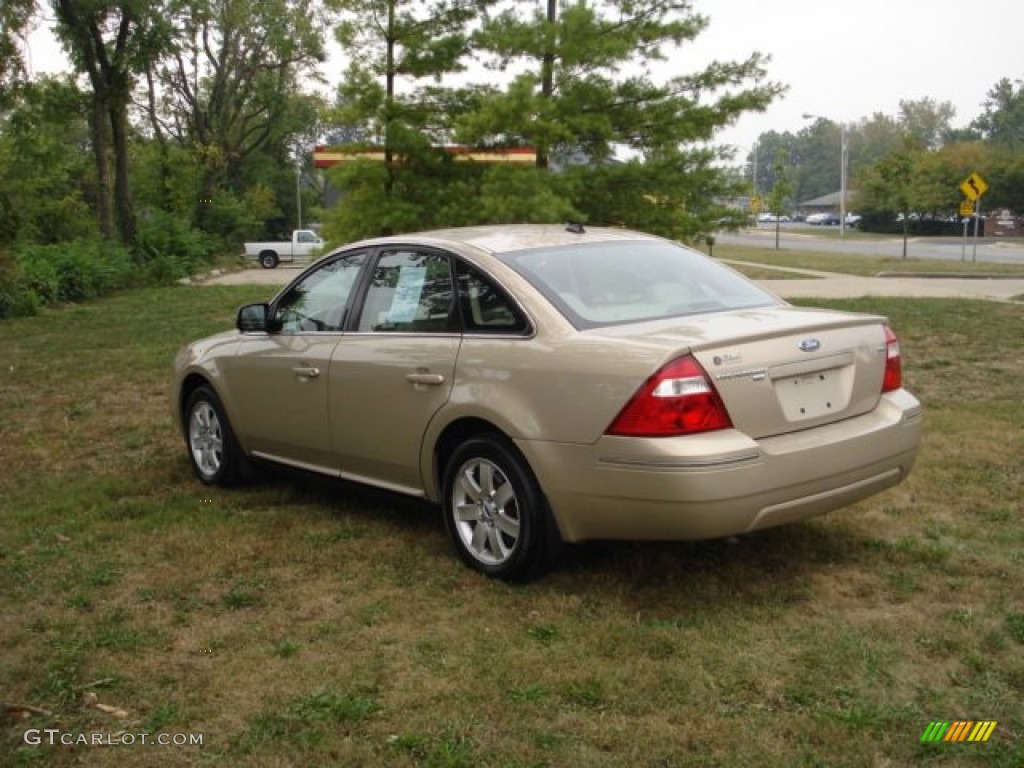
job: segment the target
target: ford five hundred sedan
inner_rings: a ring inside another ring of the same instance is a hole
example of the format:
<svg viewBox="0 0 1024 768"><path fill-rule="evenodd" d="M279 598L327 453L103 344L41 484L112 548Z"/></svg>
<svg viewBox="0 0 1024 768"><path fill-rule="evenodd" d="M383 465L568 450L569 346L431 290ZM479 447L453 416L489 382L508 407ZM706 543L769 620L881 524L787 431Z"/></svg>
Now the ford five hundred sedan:
<svg viewBox="0 0 1024 768"><path fill-rule="evenodd" d="M602 539L681 540L723 537L803 520L856 502L902 481L912 469L921 433L921 404L902 387L900 345L884 317L794 307L700 253L654 236L620 230L549 226L495 226L438 231L363 241L334 251L309 267L269 302L240 307L235 330L190 344L176 358L172 403L194 471L203 483L227 485L240 479L252 461L279 463L439 502L454 548L468 565L497 578L521 581L547 566L558 543Z"/></svg>

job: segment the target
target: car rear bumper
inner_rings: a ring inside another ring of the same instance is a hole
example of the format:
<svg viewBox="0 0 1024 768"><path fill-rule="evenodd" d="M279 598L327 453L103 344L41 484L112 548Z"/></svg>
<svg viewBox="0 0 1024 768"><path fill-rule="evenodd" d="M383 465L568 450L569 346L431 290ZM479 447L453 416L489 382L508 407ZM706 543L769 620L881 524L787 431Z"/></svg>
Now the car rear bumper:
<svg viewBox="0 0 1024 768"><path fill-rule="evenodd" d="M605 436L592 445L523 441L518 443L537 475L566 541L597 539L678 540L716 538L799 521L846 506L901 482L913 467L921 435L921 408L917 400L903 389L883 396L874 410L868 414L800 432L754 441L734 429L683 438L642 439Z"/></svg>

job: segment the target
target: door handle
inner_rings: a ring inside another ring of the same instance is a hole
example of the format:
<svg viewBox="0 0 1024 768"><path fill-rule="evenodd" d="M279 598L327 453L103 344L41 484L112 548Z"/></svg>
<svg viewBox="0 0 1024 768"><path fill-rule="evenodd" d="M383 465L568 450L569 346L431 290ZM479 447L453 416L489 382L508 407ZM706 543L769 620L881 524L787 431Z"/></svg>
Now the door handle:
<svg viewBox="0 0 1024 768"><path fill-rule="evenodd" d="M414 384L419 384L436 386L444 383L445 378L442 374L420 373L411 373L406 376L407 381Z"/></svg>
<svg viewBox="0 0 1024 768"><path fill-rule="evenodd" d="M315 378L319 376L320 372L319 368L313 367L296 367L291 370L299 377L302 378Z"/></svg>

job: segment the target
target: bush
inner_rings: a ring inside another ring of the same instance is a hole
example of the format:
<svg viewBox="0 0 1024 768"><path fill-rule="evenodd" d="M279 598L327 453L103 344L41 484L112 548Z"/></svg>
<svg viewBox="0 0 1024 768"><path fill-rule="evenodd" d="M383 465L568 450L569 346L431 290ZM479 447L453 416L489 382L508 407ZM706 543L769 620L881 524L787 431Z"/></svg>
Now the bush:
<svg viewBox="0 0 1024 768"><path fill-rule="evenodd" d="M196 229L172 214L160 211L151 211L140 222L137 236L136 251L147 275L155 282L165 283L193 274L210 263L217 248L217 242L213 237Z"/></svg>
<svg viewBox="0 0 1024 768"><path fill-rule="evenodd" d="M69 243L19 246L12 259L8 256L0 266L0 317L32 314L42 306L56 303L89 300L116 290L144 282L128 251L122 247L96 240L76 240Z"/></svg>

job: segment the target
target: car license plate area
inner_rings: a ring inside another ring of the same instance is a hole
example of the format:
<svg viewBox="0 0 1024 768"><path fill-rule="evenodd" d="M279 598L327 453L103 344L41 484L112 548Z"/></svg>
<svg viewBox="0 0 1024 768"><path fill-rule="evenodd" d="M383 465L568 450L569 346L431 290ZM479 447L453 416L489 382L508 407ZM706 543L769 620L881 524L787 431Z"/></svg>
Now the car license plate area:
<svg viewBox="0 0 1024 768"><path fill-rule="evenodd" d="M819 418L823 416L839 414L847 405L843 378L837 370L827 370L777 379L774 383L779 402L786 419L792 422Z"/></svg>

